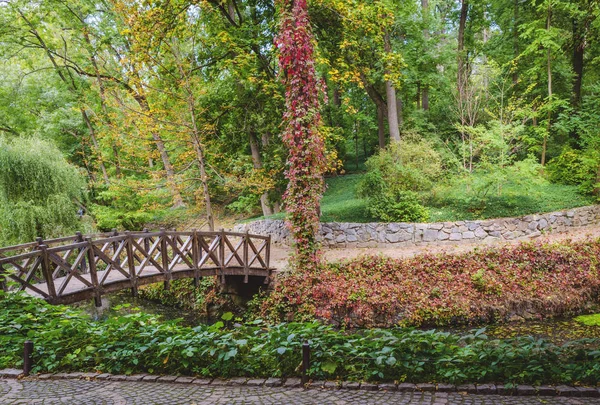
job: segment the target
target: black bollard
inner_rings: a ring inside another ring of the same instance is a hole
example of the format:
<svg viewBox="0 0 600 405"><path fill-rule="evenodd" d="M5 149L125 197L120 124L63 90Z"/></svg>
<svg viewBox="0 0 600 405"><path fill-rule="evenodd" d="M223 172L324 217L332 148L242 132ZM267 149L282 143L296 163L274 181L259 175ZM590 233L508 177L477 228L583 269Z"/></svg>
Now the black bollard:
<svg viewBox="0 0 600 405"><path fill-rule="evenodd" d="M302 347L302 353L303 357L302 362L302 384L305 385L307 384L309 380L309 376L308 376L310 368L310 346L308 342L309 341L305 341Z"/></svg>
<svg viewBox="0 0 600 405"><path fill-rule="evenodd" d="M23 361L24 359L23 368L23 372L24 376L29 376L30 373L32 368L33 343L32 341L28 340L24 342L24 352Z"/></svg>

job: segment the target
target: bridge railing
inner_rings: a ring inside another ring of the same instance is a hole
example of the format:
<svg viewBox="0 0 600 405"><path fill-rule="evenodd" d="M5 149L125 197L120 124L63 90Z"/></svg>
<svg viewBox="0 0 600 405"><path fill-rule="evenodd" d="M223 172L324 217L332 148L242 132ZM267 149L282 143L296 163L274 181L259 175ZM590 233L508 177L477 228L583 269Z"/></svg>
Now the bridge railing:
<svg viewBox="0 0 600 405"><path fill-rule="evenodd" d="M0 287L4 290L26 290L53 303L69 303L92 297L99 303L102 294L130 287L135 296L139 286L162 281L168 289L172 280L182 278L193 278L196 285L201 277L218 276L224 284L227 276L242 276L246 284L251 276L261 276L268 284L270 275L270 237L222 231L217 232L193 231L168 231L163 229L156 232L151 231L114 233L84 236L79 233L75 236L31 243L0 249Z"/></svg>

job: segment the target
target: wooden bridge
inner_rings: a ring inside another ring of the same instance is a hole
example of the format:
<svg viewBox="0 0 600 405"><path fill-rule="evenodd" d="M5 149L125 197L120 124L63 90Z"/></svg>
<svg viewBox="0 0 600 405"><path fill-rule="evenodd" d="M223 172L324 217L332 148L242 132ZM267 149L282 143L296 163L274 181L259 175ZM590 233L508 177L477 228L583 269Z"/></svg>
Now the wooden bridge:
<svg viewBox="0 0 600 405"><path fill-rule="evenodd" d="M270 237L221 231L217 232L189 231L183 232L161 230L157 232L145 231L141 232L107 233L87 236L77 233L74 237L46 240L39 239L35 242L0 249L0 286L4 291L21 290L42 298L53 304L67 304L93 298L97 306L101 306L101 295L129 288L136 297L139 286L160 282L168 289L171 281L184 278L193 278L196 286L200 278L208 276L219 276L222 283L226 283L228 276L241 276L244 283L257 280L265 284L269 283L272 270L269 265L271 241Z"/></svg>

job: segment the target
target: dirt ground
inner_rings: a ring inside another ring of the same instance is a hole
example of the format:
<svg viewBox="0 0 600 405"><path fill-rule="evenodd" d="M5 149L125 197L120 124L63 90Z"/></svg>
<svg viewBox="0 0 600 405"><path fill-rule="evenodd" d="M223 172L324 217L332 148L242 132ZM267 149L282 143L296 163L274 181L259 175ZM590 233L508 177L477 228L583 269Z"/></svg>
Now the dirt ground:
<svg viewBox="0 0 600 405"><path fill-rule="evenodd" d="M512 241L501 241L483 244L481 243L455 243L447 242L442 245L400 246L394 246L390 245L385 247L369 248L345 248L325 249L325 257L328 262L350 259L363 255L376 255L380 254L394 258L405 258L427 253L431 254L446 253L460 253L470 251L478 247L487 246L498 246L514 244L533 239L527 238L523 238ZM563 233L550 234L535 238L537 240L550 241L579 240L600 237L600 225L595 225L584 227L576 228ZM292 251L289 247L279 246L273 246L271 252L271 266L280 271L285 270L289 259L289 255Z"/></svg>

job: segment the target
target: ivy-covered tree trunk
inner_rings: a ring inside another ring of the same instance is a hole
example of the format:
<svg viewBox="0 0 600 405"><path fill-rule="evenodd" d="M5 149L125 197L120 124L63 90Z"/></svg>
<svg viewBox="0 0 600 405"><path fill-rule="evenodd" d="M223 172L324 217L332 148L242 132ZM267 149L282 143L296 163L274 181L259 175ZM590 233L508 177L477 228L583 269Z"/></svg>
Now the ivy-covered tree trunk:
<svg viewBox="0 0 600 405"><path fill-rule="evenodd" d="M319 251L316 236L319 226L320 202L324 189L323 175L325 167L324 142L319 127L321 120L319 109L319 85L315 69L313 36L311 31L306 0L279 0L278 5L281 13L280 30L276 42L279 52L279 63L286 90L286 111L284 115L284 128L282 139L289 152L286 173L288 184L284 199L288 215L288 223L295 242L297 268L304 271L316 270L319 260Z"/></svg>

